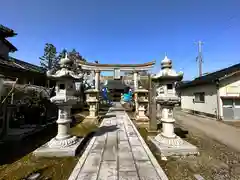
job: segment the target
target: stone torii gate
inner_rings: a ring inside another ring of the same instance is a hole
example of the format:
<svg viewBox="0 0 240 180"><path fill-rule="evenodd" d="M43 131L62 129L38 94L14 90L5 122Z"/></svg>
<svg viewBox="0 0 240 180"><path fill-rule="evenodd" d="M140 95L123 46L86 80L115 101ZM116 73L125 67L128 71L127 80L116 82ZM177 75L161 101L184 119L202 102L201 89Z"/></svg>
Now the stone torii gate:
<svg viewBox="0 0 240 180"><path fill-rule="evenodd" d="M114 73L114 79L120 79L120 72L122 71L127 72L129 71L134 72L133 78L134 82L134 88L136 91L139 87L138 86L138 73L141 71L145 71L149 70L155 65L156 61L153 61L141 64L104 64L85 62L80 60L76 60L76 64L81 67L81 69L89 71L93 71L95 75L95 90L99 91L100 89L100 72L103 71L113 71ZM138 103L136 100L136 113L138 110Z"/></svg>
<svg viewBox="0 0 240 180"><path fill-rule="evenodd" d="M86 62L79 60L76 61L76 62L83 70L94 71L95 73L95 81L96 89L99 88L100 74L101 71L113 71L114 73L114 77L115 79L119 79L120 77L120 72L123 71L125 72L128 71L134 72L134 88L138 88L138 82L137 80L138 76L138 72L142 71L146 71L150 69L155 65L155 61L153 61L141 64L103 64Z"/></svg>

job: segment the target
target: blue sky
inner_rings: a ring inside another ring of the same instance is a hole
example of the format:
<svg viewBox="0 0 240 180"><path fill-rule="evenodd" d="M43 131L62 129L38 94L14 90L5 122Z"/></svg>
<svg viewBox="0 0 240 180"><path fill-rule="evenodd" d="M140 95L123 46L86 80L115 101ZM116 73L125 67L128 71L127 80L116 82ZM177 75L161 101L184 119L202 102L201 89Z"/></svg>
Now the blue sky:
<svg viewBox="0 0 240 180"><path fill-rule="evenodd" d="M18 34L16 37L9 39L19 50L13 55L18 58L35 64L39 64L39 58L43 53L44 43L53 43L59 51L65 48L69 50L75 48L89 61L99 60L100 63L142 63L154 60L157 62L153 70L155 73L160 67L160 62L164 57L166 51L168 56L173 62L174 68L178 71L182 70L185 74L185 79L191 79L197 76L198 73L196 60L197 52L197 47L195 43L199 40L204 41L203 52L204 63L203 66L203 72L210 72L240 62L240 11L239 13L240 4L239 0L141 0L34 0L10 0L1 2L1 12L0 23L14 29Z"/></svg>

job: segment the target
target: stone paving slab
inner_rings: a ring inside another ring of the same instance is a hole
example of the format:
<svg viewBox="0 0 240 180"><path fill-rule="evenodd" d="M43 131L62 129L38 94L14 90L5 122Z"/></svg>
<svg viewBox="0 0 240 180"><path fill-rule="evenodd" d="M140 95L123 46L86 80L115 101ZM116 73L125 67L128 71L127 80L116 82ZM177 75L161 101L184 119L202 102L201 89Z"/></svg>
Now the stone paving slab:
<svg viewBox="0 0 240 180"><path fill-rule="evenodd" d="M168 179L164 172L157 162L157 161L140 135L136 128L133 124L125 111L122 111L119 106L118 109L110 108L110 109L107 115L117 115L114 117L105 117L102 122L100 126L99 130L91 140L69 178L69 180L168 180Z"/></svg>

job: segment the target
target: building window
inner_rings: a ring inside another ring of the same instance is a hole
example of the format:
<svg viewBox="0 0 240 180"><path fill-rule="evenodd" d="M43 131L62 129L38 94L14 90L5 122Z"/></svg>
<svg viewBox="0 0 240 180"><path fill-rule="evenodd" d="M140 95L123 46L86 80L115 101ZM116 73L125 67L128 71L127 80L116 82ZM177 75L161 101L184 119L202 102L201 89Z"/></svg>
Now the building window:
<svg viewBox="0 0 240 180"><path fill-rule="evenodd" d="M223 99L222 103L223 101L223 107L233 107L233 100L231 99Z"/></svg>
<svg viewBox="0 0 240 180"><path fill-rule="evenodd" d="M238 107L239 109L240 105L240 100L239 99L235 99L235 107Z"/></svg>
<svg viewBox="0 0 240 180"><path fill-rule="evenodd" d="M172 90L173 89L173 85L171 84L167 84L167 88L168 90Z"/></svg>
<svg viewBox="0 0 240 180"><path fill-rule="evenodd" d="M205 101L205 93L203 92L197 92L199 93L194 93L194 102L200 103L204 103Z"/></svg>
<svg viewBox="0 0 240 180"><path fill-rule="evenodd" d="M60 84L59 88L63 90L65 89L65 84Z"/></svg>

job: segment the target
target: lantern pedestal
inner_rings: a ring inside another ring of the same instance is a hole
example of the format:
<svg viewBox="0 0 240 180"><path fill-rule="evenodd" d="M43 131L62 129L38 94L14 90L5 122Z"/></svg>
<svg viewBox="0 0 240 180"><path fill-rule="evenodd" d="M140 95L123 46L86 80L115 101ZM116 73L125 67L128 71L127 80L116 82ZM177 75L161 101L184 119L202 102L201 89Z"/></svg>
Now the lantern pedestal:
<svg viewBox="0 0 240 180"><path fill-rule="evenodd" d="M51 101L56 103L59 109L58 114L58 119L56 122L58 125L58 131L56 137L53 138L48 142L33 152L33 154L37 156L52 157L54 157L75 156L78 148L81 143L82 139L75 136L73 136L69 133L71 120L71 109L72 105L75 101L75 97L71 97L65 101L60 96L60 98L56 96L51 99Z"/></svg>

